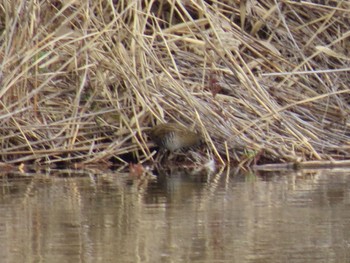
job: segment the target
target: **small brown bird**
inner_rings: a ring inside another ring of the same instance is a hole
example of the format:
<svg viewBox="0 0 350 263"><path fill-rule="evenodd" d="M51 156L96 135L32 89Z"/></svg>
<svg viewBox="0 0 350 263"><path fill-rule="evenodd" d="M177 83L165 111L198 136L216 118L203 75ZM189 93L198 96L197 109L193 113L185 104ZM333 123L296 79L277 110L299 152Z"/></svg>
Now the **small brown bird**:
<svg viewBox="0 0 350 263"><path fill-rule="evenodd" d="M148 134L153 141L160 147L164 148L173 152L178 149L191 147L199 144L201 140L200 135L180 125L173 123L165 123L167 124L162 124L155 126L149 130Z"/></svg>

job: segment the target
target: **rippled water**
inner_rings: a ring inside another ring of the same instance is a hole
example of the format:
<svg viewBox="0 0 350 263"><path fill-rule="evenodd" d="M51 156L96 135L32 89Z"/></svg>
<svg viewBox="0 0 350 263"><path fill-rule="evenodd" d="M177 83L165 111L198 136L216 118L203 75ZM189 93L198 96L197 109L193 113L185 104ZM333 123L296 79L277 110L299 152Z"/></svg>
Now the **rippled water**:
<svg viewBox="0 0 350 263"><path fill-rule="evenodd" d="M350 171L308 171L293 173L230 174L226 173L209 175L202 172L198 174L177 170L160 173L157 177L141 178L115 172L100 174L61 171L23 176L19 174L5 174L0 177L0 262L194 262L350 262Z"/></svg>

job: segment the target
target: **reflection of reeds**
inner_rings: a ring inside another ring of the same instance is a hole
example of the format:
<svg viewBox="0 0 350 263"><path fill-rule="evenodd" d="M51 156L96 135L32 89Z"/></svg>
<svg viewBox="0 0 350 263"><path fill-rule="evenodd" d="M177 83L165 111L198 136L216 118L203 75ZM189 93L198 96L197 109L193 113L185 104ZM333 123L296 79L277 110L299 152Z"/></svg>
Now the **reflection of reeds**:
<svg viewBox="0 0 350 263"><path fill-rule="evenodd" d="M214 156L221 161L234 160L248 165L254 160L303 160L342 159L348 156L350 135L347 131L347 118L349 111L349 79L346 72L349 54L347 13L350 5L345 1L335 2L336 6L316 5L305 2L283 2L283 9L272 1L265 0L250 6L244 1L193 3L189 1L173 4L145 1L140 4L133 1L119 1L112 7L110 1L94 2L89 5L75 1L64 4L60 2L6 0L0 11L0 109L2 161L19 162L38 160L41 164L73 160L95 163L130 153L138 160L150 159L150 154L143 131L157 120L193 123L196 130L200 131ZM318 17L327 17L326 23Z"/></svg>

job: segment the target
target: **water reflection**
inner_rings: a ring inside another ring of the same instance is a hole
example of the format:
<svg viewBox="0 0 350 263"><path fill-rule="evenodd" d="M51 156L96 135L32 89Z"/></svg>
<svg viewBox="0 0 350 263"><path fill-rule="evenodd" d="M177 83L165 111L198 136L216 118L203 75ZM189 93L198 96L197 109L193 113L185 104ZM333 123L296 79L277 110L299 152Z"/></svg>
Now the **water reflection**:
<svg viewBox="0 0 350 263"><path fill-rule="evenodd" d="M176 169L165 171L157 171L157 177L134 177L127 174L111 172L101 174L72 171L52 171L48 173L24 175L4 174L0 179L0 252L1 262L203 262L348 262L350 257L350 211L350 177L348 171L313 171L293 173L220 174L195 173Z"/></svg>

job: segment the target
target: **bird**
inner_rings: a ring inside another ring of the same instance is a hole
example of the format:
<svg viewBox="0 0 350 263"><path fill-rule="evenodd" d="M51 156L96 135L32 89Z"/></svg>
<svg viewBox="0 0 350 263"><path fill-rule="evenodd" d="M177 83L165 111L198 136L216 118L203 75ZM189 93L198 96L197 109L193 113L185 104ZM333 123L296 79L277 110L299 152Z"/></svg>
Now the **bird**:
<svg viewBox="0 0 350 263"><path fill-rule="evenodd" d="M201 136L195 132L190 130L185 127L175 123L165 123L154 126L147 132L153 142L158 146L173 152L177 150L191 147L200 144L201 140Z"/></svg>

